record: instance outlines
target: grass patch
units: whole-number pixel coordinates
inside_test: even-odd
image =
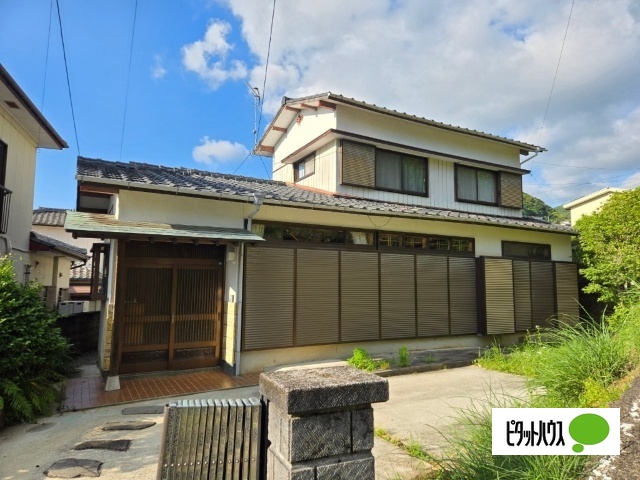
[[[402,346],[399,350],[399,352],[398,363],[400,367],[408,367],[410,363],[410,355],[406,346]]]
[[[431,462],[433,459],[426,451],[419,442],[412,440],[408,442],[404,442],[399,438],[388,433],[386,429],[376,427],[374,430],[374,435],[404,450],[412,457],[427,462]]]
[[[355,348],[352,357],[346,360],[348,364],[358,369],[367,371],[386,370],[391,366],[388,360],[374,360],[365,349],[359,348]]]

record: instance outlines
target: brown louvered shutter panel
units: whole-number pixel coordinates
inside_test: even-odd
[[[400,338],[411,338],[416,336],[415,313],[415,288],[414,255],[390,254],[381,254],[381,323],[383,339]]]
[[[451,325],[451,335],[477,333],[477,315],[476,292],[476,266],[474,258],[453,257],[449,257],[449,281]]]
[[[375,187],[375,147],[370,145],[350,141],[342,140],[340,145],[342,172],[342,182],[343,184],[373,188]]]
[[[516,208],[521,209],[523,204],[522,187],[522,175],[502,172],[500,173],[501,187],[501,206],[511,208]]]
[[[563,322],[568,323],[574,323],[578,318],[580,311],[578,300],[578,280],[577,265],[573,263],[555,263],[556,292],[557,304],[557,312]]]
[[[530,265],[530,261],[513,260],[513,267],[514,289],[515,311],[515,317],[516,331],[522,331],[529,330],[533,327],[532,318],[531,288]]]
[[[416,260],[418,333],[419,337],[449,334],[449,296],[447,280],[447,268],[448,262],[447,257],[430,255],[417,255]]]
[[[354,341],[375,340],[379,339],[379,311],[378,254],[371,252],[357,252],[341,251],[341,337],[341,341]]]
[[[549,318],[553,316],[555,312],[553,266],[552,262],[545,262],[531,261],[531,285],[533,310],[533,326],[546,327],[550,325]]]
[[[512,261],[508,259],[484,258],[484,283],[486,299],[486,330],[487,334],[494,334],[513,333],[515,330],[515,322],[513,282],[513,268]]]
[[[338,251],[297,249],[296,266],[296,346],[319,344],[335,343],[339,342],[339,310],[338,306],[339,296],[339,278]]]
[[[244,346],[246,350],[281,347],[293,347],[293,308],[294,286],[294,250],[282,248],[264,248],[246,247],[245,282]]]

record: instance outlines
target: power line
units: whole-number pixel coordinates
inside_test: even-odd
[[[575,2],[575,0],[572,0],[571,7],[566,27],[558,61],[550,92],[542,122],[539,130],[539,134],[537,143],[539,144],[549,108],[557,77],[565,44],[572,15],[573,10]]]
[[[52,18],[53,0],[51,0],[50,5],[49,24],[48,29],[47,46],[45,60],[44,77],[43,82],[40,111],[43,112],[44,110],[44,103],[46,83],[49,57],[50,45],[51,36]]]
[[[127,78],[126,88],[125,93],[125,102],[123,118],[119,159],[120,161],[122,158],[123,143],[125,128],[127,111],[129,91],[130,81],[130,77],[132,60],[132,56],[136,23],[138,4],[138,0],[135,3],[134,12],[132,30],[130,46],[129,59]]]
[[[233,174],[235,175],[236,173],[242,166],[251,155],[251,153],[250,151],[247,155],[238,166],[234,171]]]
[[[541,185],[539,183],[534,177],[532,172],[529,173],[529,174],[534,181],[538,186],[540,189],[540,193],[546,195],[546,196],[550,203],[554,203],[556,202],[552,200],[551,196],[548,195],[548,191],[543,190]]]
[[[66,74],[66,78],[71,109],[73,123],[76,143],[78,154],[80,156],[80,151],[77,128],[74,109],[72,99],[71,89],[69,75],[65,44],[64,40],[63,31],[60,8],[59,5],[59,0],[56,0],[57,12],[60,30],[63,52],[64,61]]]
[[[258,132],[260,131],[263,108],[264,102],[266,95],[266,85],[271,46],[275,13],[276,4],[276,0],[273,0],[273,4],[269,37],[268,45],[268,49],[265,64],[265,71],[263,83],[262,95],[262,99],[260,105],[260,113],[258,123]],[[267,178],[271,176],[267,169],[264,160],[261,156],[261,162],[267,174]]]

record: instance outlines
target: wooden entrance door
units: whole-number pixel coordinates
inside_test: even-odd
[[[222,270],[217,262],[198,261],[194,259],[139,259],[128,259],[120,265],[121,273],[118,297],[120,329],[120,373],[131,373],[168,370],[175,370],[217,366],[220,358],[220,341],[222,306]]]

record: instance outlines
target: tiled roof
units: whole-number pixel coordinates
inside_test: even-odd
[[[30,242],[37,244],[37,245],[45,247],[49,250],[54,250],[67,255],[78,259],[85,260],[88,258],[86,250],[66,243],[53,238],[31,230],[30,235]]]
[[[103,160],[78,157],[77,178],[82,181],[93,181],[123,186],[163,190],[187,195],[191,194],[250,201],[254,194],[263,194],[265,204],[292,206],[311,209],[318,208],[345,212],[379,214],[390,216],[407,216],[426,219],[484,224],[518,228],[550,231],[569,234],[574,233],[571,228],[528,218],[480,214],[415,205],[385,202],[345,195],[314,191],[294,186],[283,182],[183,168],[165,167],[141,163],[110,162]]]
[[[33,211],[32,225],[54,226],[58,226],[63,227],[66,216],[66,209],[40,207]]]
[[[91,280],[92,276],[92,267],[90,263],[88,263],[80,267],[70,269],[70,280],[75,281],[87,280]]]
[[[295,106],[303,104],[311,104],[315,101],[321,101],[346,105],[426,125],[440,129],[451,131],[463,134],[495,141],[517,147],[521,149],[525,152],[543,152],[547,150],[542,147],[501,136],[450,124],[390,109],[335,93],[331,92],[325,92],[304,97],[296,98],[283,97],[281,107],[270,124],[265,131],[264,135],[258,143],[257,152],[269,133],[271,127],[274,125],[287,106]]]

